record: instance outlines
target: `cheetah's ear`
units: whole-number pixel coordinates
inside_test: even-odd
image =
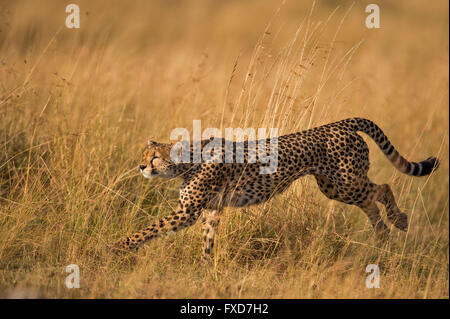
[[[150,140],[148,140],[148,146],[154,146],[158,144],[157,142]]]

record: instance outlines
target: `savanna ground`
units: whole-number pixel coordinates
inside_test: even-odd
[[[66,29],[65,1],[0,1],[0,296],[5,297],[96,298],[449,298],[449,216],[448,1],[376,1],[380,8],[381,29],[365,28],[367,1],[287,1],[283,6],[281,1],[160,1],[76,1],[81,10],[81,29]],[[371,240],[371,226],[359,208],[330,201],[319,192],[313,178],[304,177],[283,194],[263,205],[244,209],[226,209],[219,230],[213,264],[205,268],[201,261],[201,223],[167,238],[155,240],[136,253],[115,258],[105,250],[106,245],[167,215],[176,204],[179,181],[145,180],[138,171],[140,153],[149,138],[168,143],[171,130],[178,127],[192,128],[192,121],[200,118],[203,127],[277,127],[281,135],[357,115],[374,120],[384,131],[405,158],[418,162],[432,155],[440,157],[441,167],[429,177],[415,178],[398,173],[372,141],[365,136],[371,150],[370,179],[379,184],[390,183],[400,208],[409,215],[410,227],[406,234],[393,228],[389,244],[379,246]],[[366,289],[366,265],[377,264],[381,267],[380,289]],[[80,289],[66,289],[66,265],[77,264],[81,272]]]

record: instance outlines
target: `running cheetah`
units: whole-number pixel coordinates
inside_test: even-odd
[[[237,148],[244,147],[244,163],[222,163],[211,161],[192,164],[192,146],[190,150],[191,163],[175,163],[171,161],[170,154],[173,144],[150,142],[144,151],[140,171],[145,178],[161,177],[166,178],[182,177],[183,181],[180,191],[178,208],[168,216],[140,231],[113,244],[111,248],[114,253],[129,250],[136,250],[146,242],[167,233],[178,231],[192,225],[202,216],[204,246],[202,255],[209,260],[214,244],[214,237],[221,212],[225,206],[242,207],[262,203],[285,190],[298,178],[305,175],[313,175],[322,193],[330,199],[358,206],[365,212],[377,235],[383,239],[387,238],[389,230],[381,218],[376,202],[383,204],[386,208],[388,220],[400,230],[406,231],[408,226],[407,215],[399,210],[390,187],[386,184],[378,185],[370,181],[367,175],[369,168],[369,148],[358,132],[363,132],[372,138],[394,166],[403,173],[413,176],[426,176],[439,166],[439,162],[434,156],[418,163],[408,161],[399,154],[379,127],[371,121],[363,118],[350,118],[307,130],[278,137],[278,166],[275,172],[268,174],[260,174],[259,168],[264,165],[259,161],[249,161],[249,142],[232,142],[234,155]],[[261,145],[269,153],[271,139],[265,139]],[[202,149],[210,141],[201,141]],[[222,146],[220,154],[225,155],[225,147]]]

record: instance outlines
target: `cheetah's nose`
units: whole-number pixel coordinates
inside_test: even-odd
[[[143,170],[148,166],[145,165],[140,165],[140,169]]]

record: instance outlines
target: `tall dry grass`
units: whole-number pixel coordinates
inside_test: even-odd
[[[118,1],[98,2],[78,1],[82,13],[80,30],[65,29],[65,3],[58,1],[20,1],[0,3],[0,290],[2,297],[171,298],[448,298],[449,281],[448,84],[448,3],[444,1],[379,1],[382,29],[365,29],[365,3],[345,1],[225,1]],[[436,154],[441,160],[441,168],[430,177],[412,178],[397,172],[368,137],[372,167],[368,175],[374,182],[391,184],[400,208],[411,217],[407,234],[393,229],[388,246],[378,246],[370,240],[371,228],[360,209],[325,199],[309,176],[297,181],[286,193],[263,205],[242,209],[226,209],[221,222],[212,267],[202,265],[200,225],[150,243],[137,253],[123,258],[112,257],[105,249],[106,244],[139,229],[170,212],[177,200],[178,181],[144,180],[138,172],[139,153],[148,138],[167,142],[172,128],[185,127],[191,130],[193,119],[202,119],[202,127],[276,127],[283,134],[354,116],[370,118],[380,125],[403,156],[416,161]],[[377,264],[381,267],[381,289],[365,288],[366,265]],[[81,289],[65,288],[66,268],[70,263],[80,265]]]

